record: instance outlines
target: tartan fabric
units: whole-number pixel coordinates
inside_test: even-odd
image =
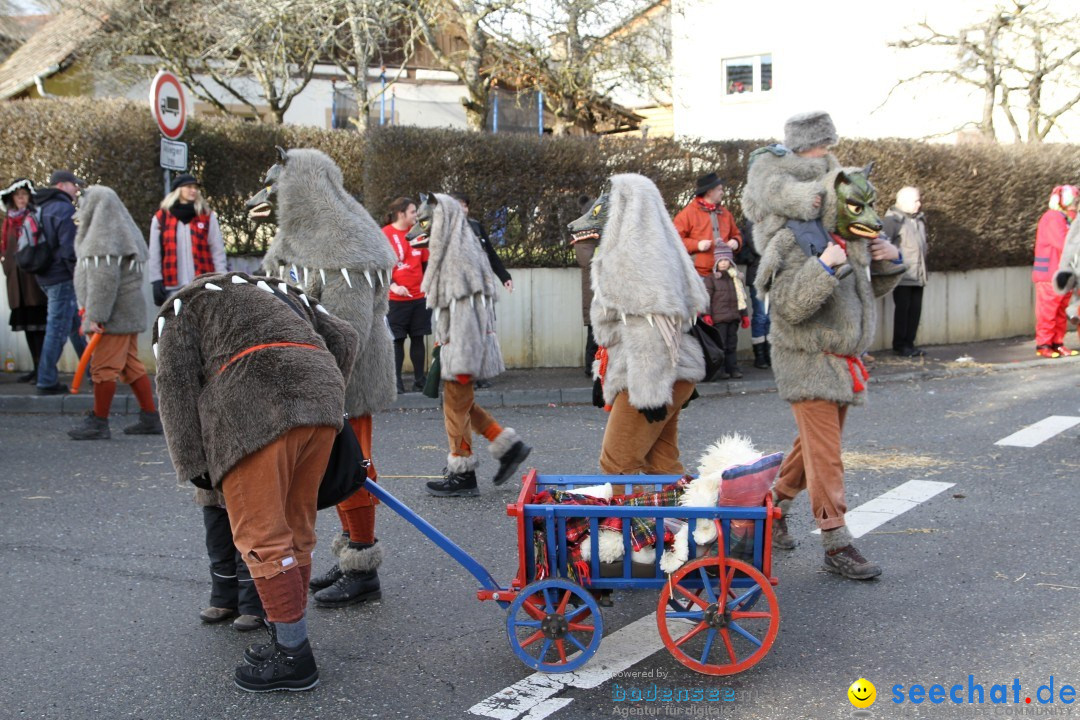
[[[557,490],[542,491],[533,497],[531,504],[588,505],[595,506],[647,506],[663,507],[677,506],[679,498],[692,478],[687,476],[659,491],[614,496],[610,500]],[[589,584],[589,564],[582,559],[581,545],[589,530],[589,517],[568,517],[566,521],[567,577],[584,585]],[[534,520],[534,541],[535,581],[549,576],[551,571],[547,561],[547,542],[544,519],[537,516]],[[637,551],[656,543],[655,518],[631,517],[630,538],[632,550]],[[622,518],[614,516],[598,520],[599,527],[622,533]],[[673,534],[664,530],[664,544],[673,541]]]
[[[163,284],[167,287],[174,287],[178,285],[177,257],[176,252],[176,228],[178,221],[175,216],[163,209],[159,209],[156,215],[160,230],[162,274]],[[208,241],[210,222],[210,215],[196,215],[188,225],[191,237],[191,245],[196,276],[215,271],[212,253]]]

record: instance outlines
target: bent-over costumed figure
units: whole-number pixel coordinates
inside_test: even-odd
[[[280,151],[280,160],[267,174],[265,189],[248,202],[253,218],[276,216],[277,232],[263,263],[265,271],[302,287],[307,296],[350,324],[359,335],[360,344],[345,392],[345,409],[366,458],[372,458],[372,415],[390,405],[396,397],[392,342],[385,321],[388,308],[387,289],[395,259],[380,228],[363,207],[344,190],[341,169],[322,151],[311,149]],[[343,531],[330,547],[338,562],[326,573],[309,582],[318,606],[338,607],[381,597],[377,570],[382,560],[382,548],[375,536],[375,498],[363,488],[336,507]],[[368,467],[369,480],[378,479],[374,464]]]
[[[495,299],[500,285],[458,202],[447,194],[422,195],[416,225],[406,236],[414,247],[429,246],[430,257],[421,288],[433,313],[434,338],[439,354],[438,361],[442,383],[444,419],[449,445],[445,479],[427,483],[428,492],[436,496],[478,496],[475,472],[479,462],[472,449],[472,433],[477,432],[488,440],[490,452],[499,465],[492,482],[497,486],[507,481],[531,451],[512,427],[503,427],[486,411],[475,403],[473,382],[495,377],[505,369],[495,332]]]
[[[233,678],[237,686],[247,691],[306,690],[318,685],[319,673],[308,639],[305,615],[313,549],[318,491],[337,432],[342,428],[346,381],[354,366],[358,337],[352,327],[284,282],[237,273],[204,275],[176,292],[158,315],[154,329],[161,414],[170,455],[180,481],[224,494],[234,542],[247,565],[271,626],[272,642],[249,646]]]
[[[701,344],[687,332],[709,303],[705,288],[671,221],[657,187],[648,179],[635,173],[612,176],[610,191],[599,197],[583,216],[568,226],[577,241],[593,236],[599,239],[591,264],[592,302],[590,312],[593,329],[599,348],[594,365],[594,403],[610,410],[600,457],[601,470],[608,474],[684,474],[678,443],[678,417],[706,372]]]

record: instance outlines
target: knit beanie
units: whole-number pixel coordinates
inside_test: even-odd
[[[788,119],[785,124],[785,136],[784,145],[793,152],[798,153],[820,146],[830,147],[836,145],[838,141],[837,133],[831,117],[824,111],[814,111],[795,115]]]
[[[734,266],[734,252],[726,242],[720,241],[715,245],[714,252],[714,269],[717,262],[721,260],[728,260]]]

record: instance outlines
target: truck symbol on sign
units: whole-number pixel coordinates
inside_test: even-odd
[[[160,110],[162,115],[170,114],[179,115],[180,109],[180,101],[178,97],[162,97],[160,101]]]

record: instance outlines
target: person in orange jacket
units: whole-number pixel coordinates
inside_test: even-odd
[[[742,246],[742,237],[732,213],[721,205],[725,189],[722,180],[713,172],[697,179],[694,198],[674,217],[674,223],[683,243],[693,260],[695,268],[700,276],[709,277],[715,264],[715,253],[718,242],[725,244],[734,252],[738,252]]]

